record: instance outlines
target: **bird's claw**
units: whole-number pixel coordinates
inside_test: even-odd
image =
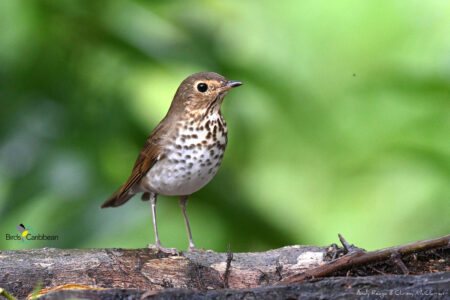
[[[198,252],[204,253],[205,251],[205,249],[201,248],[189,247],[188,250],[188,252],[195,253],[200,253]]]
[[[180,255],[181,252],[175,248],[166,248],[164,247],[160,244],[148,244],[147,247],[151,249],[155,249],[159,252],[160,252],[173,255]]]

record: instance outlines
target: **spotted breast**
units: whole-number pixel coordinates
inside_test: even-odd
[[[167,146],[164,157],[157,162],[145,176],[146,184],[154,193],[165,195],[188,195],[193,193],[205,186],[215,175],[221,163],[227,142],[227,130],[226,123],[219,111],[195,124],[184,121],[177,122],[177,134],[171,137],[171,141]]]

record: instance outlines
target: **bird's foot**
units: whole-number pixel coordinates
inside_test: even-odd
[[[160,243],[155,243],[157,244],[148,244],[147,247],[151,249],[155,249],[159,252],[160,252],[173,255],[180,255],[181,253],[180,251],[175,248],[167,248],[163,247]]]
[[[206,249],[202,248],[189,247],[188,250],[188,252],[199,253],[199,252],[203,253],[206,251],[204,250]]]

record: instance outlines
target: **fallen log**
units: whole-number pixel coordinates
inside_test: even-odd
[[[205,291],[171,288],[158,291],[146,291],[131,289],[122,290],[118,289],[94,290],[67,290],[51,292],[39,299],[45,300],[76,299],[148,299],[156,300],[161,299],[393,299],[445,299],[448,295],[448,289],[450,285],[450,273],[441,273],[420,275],[353,277],[326,278],[316,282],[304,282],[283,286],[269,286],[238,290],[228,289]]]
[[[343,241],[344,249],[338,247],[290,246],[265,252],[251,253],[216,253],[211,251],[185,252],[179,255],[162,254],[150,249],[56,249],[50,248],[7,251],[0,251],[0,287],[15,297],[24,298],[32,293],[36,286],[40,285],[45,290],[45,297],[57,297],[47,299],[58,299],[64,295],[83,298],[107,299],[111,297],[118,299],[128,296],[135,298],[151,296],[178,298],[189,297],[221,297],[226,295],[232,299],[240,299],[249,293],[263,297],[264,293],[273,298],[283,295],[289,297],[295,293],[317,297],[330,293],[328,298],[346,295],[354,295],[358,291],[358,287],[366,287],[372,292],[395,292],[395,286],[399,289],[398,293],[414,290],[419,295],[423,290],[433,296],[447,293],[450,279],[449,254],[450,235],[439,238],[370,252],[358,251],[347,254],[348,243]],[[67,290],[75,288],[85,288],[82,290]],[[392,276],[407,273],[411,275]]]

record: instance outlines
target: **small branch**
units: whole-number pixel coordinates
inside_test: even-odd
[[[2,288],[0,288],[0,296],[2,296],[9,300],[16,300],[16,298],[8,293],[7,291]]]
[[[418,251],[422,251],[438,247],[448,246],[450,242],[450,234],[444,237],[411,243],[400,246],[392,247],[370,252],[355,252],[344,256],[338,259],[326,264],[307,271],[303,273],[292,275],[279,282],[283,284],[299,282],[309,278],[325,277],[343,269],[348,269],[363,264],[390,259],[392,255],[398,256],[407,254]],[[403,265],[407,272],[407,267]]]
[[[359,248],[355,246],[352,244],[350,245],[344,238],[341,234],[338,234],[339,239],[344,248],[345,252],[345,254],[349,253],[360,252],[366,252],[366,250],[361,248]]]
[[[233,253],[232,253],[230,248],[230,244],[228,244],[227,252],[227,256],[226,267],[225,272],[223,277],[224,279],[224,286],[225,288],[229,288],[228,280],[231,269],[231,263],[233,259]]]
[[[409,274],[409,270],[408,269],[400,257],[399,253],[397,252],[393,252],[391,256],[391,258],[395,264],[399,267],[403,274],[405,275]]]

